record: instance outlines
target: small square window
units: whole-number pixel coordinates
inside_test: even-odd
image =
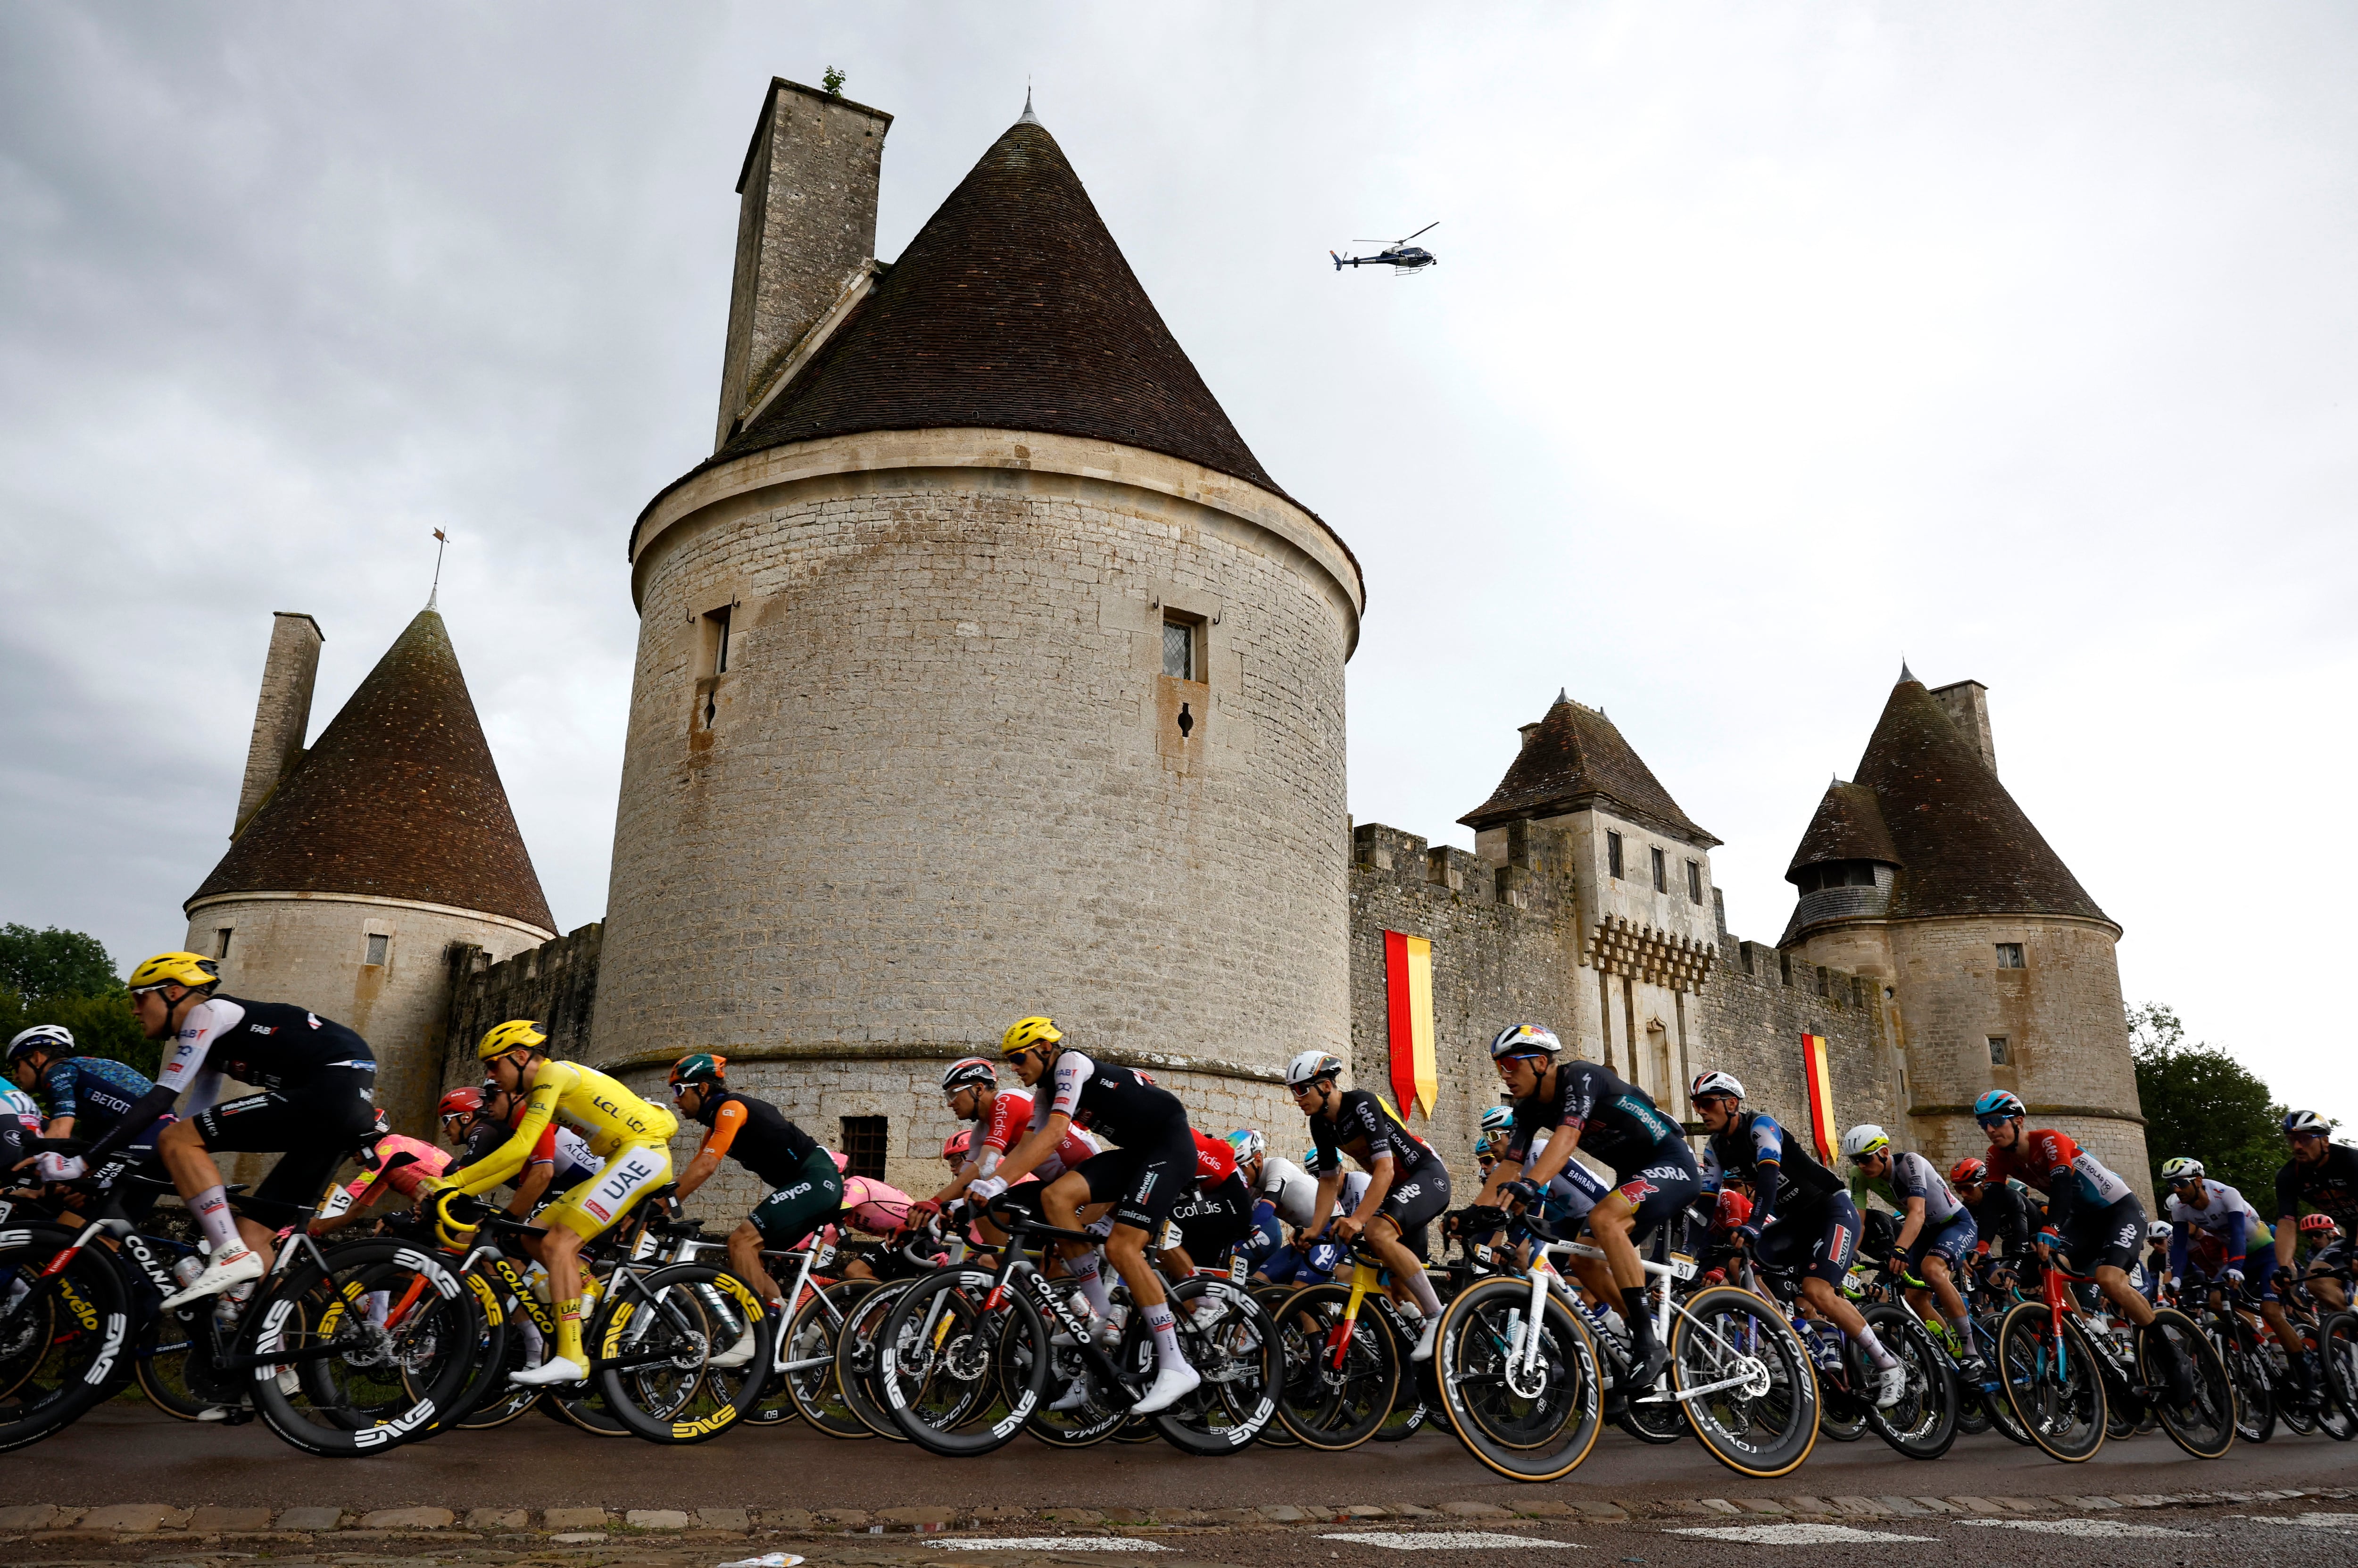
[[[1666,854],[1662,849],[1656,847],[1650,849],[1650,865],[1653,885],[1656,892],[1667,892],[1668,888]]]
[[[1169,678],[1188,681],[1197,681],[1196,625],[1192,622],[1166,614],[1163,628],[1163,674]]]
[[[1620,879],[1624,873],[1624,856],[1623,840],[1620,833],[1607,832],[1606,838],[1608,874],[1615,879]]]
[[[364,963],[371,966],[382,966],[387,961],[390,936],[384,934],[369,934],[366,938]]]
[[[2002,1036],[1986,1037],[1991,1065],[2004,1065],[2010,1064],[2010,1050],[2007,1037]]]
[[[2003,969],[2021,969],[2026,968],[2023,945],[2017,943],[2000,943],[1996,945],[1996,968]]]
[[[224,928],[217,929],[216,958],[222,961],[226,960],[230,953],[234,928]]]
[[[841,1151],[847,1158],[849,1174],[880,1181],[883,1179],[888,1148],[889,1119],[881,1115],[841,1118]]]
[[[1700,905],[1704,902],[1702,873],[1700,863],[1691,860],[1686,862],[1687,891],[1691,903]]]

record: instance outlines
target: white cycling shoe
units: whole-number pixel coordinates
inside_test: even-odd
[[[753,1327],[750,1323],[741,1332],[736,1343],[726,1351],[708,1357],[707,1366],[713,1368],[731,1369],[746,1366],[752,1358],[757,1346],[757,1336]]]
[[[1190,1366],[1183,1365],[1178,1367],[1163,1367],[1158,1372],[1154,1381],[1144,1397],[1131,1408],[1131,1413],[1141,1415],[1156,1413],[1184,1397],[1199,1386],[1202,1376]]]
[[[1905,1366],[1896,1360],[1891,1365],[1878,1369],[1876,1394],[1877,1409],[1887,1409],[1896,1404],[1906,1391],[1907,1374]]]
[[[182,1290],[163,1301],[162,1309],[170,1310],[223,1292],[239,1284],[261,1278],[265,1269],[260,1258],[252,1249],[241,1244],[230,1250],[216,1253],[202,1271]]]
[[[552,1357],[539,1366],[510,1374],[509,1382],[513,1385],[542,1387],[587,1381],[588,1370],[581,1365],[567,1357]]]
[[[1411,1352],[1410,1358],[1412,1362],[1429,1361],[1433,1354],[1440,1319],[1436,1316],[1426,1318],[1423,1329],[1416,1346]]]

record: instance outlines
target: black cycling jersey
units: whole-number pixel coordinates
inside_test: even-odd
[[[700,1152],[726,1153],[775,1189],[799,1182],[805,1163],[820,1146],[770,1103],[732,1090],[707,1091],[696,1119],[710,1130]]]
[[[2034,1229],[2044,1223],[2044,1215],[2033,1218],[2032,1206],[2024,1188],[2005,1181],[1985,1184],[1980,1202],[1964,1204],[1982,1238],[1990,1244],[1993,1256],[2016,1260],[2028,1252]]]
[[[2277,1177],[2277,1209],[2280,1221],[2298,1217],[2302,1203],[2330,1217],[2348,1234],[2358,1234],[2358,1150],[2346,1145],[2331,1145],[2322,1161],[2310,1165],[2288,1160]]]
[[[1581,1128],[1579,1148],[1624,1176],[1651,1162],[1654,1150],[1667,1140],[1678,1140],[1684,1150],[1682,1130],[1641,1091],[1600,1065],[1580,1059],[1556,1063],[1556,1093],[1547,1098],[1535,1097],[1516,1102],[1509,1154],[1519,1162],[1548,1140],[1541,1135],[1563,1125]]]
[[[1062,1112],[1078,1125],[1098,1131],[1124,1147],[1171,1140],[1188,1142],[1185,1110],[1177,1098],[1130,1068],[1096,1062],[1077,1051],[1065,1049],[1055,1056],[1046,1090],[1033,1095],[1032,1126],[1036,1129],[1045,1126],[1050,1115]]]
[[[1438,1159],[1432,1149],[1406,1127],[1390,1106],[1369,1091],[1357,1088],[1339,1092],[1333,1119],[1314,1113],[1308,1119],[1317,1158],[1311,1173],[1323,1176],[1341,1169],[1341,1155],[1347,1154],[1370,1172],[1379,1158],[1389,1157],[1392,1162],[1392,1181],[1397,1185]]]
[[[1736,1117],[1725,1130],[1712,1136],[1705,1148],[1702,1172],[1708,1182],[1730,1176],[1746,1181],[1758,1195],[1768,1197],[1772,1215],[1790,1218],[1845,1187],[1840,1178],[1817,1161],[1765,1112],[1750,1111]],[[1773,1193],[1765,1191],[1760,1167],[1774,1163],[1777,1174]]]
[[[309,1082],[322,1071],[334,1068],[375,1070],[373,1054],[364,1040],[352,1029],[291,1004],[249,1001],[216,994],[191,1010],[167,1053],[157,1081],[178,1093],[185,1091],[202,1070],[210,1069],[264,1089],[283,1089]]]

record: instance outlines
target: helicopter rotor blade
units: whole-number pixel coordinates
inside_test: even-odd
[[[1404,244],[1410,240],[1416,238],[1428,232],[1433,227],[1437,227],[1440,221],[1435,221],[1397,243]]]

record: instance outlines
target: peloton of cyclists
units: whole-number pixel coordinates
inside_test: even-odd
[[[1860,1124],[1844,1134],[1841,1151],[1857,1172],[1853,1187],[1880,1196],[1899,1217],[1894,1249],[1881,1264],[1885,1271],[1902,1278],[1914,1273],[1930,1284],[1931,1300],[1965,1354],[1959,1367],[1966,1382],[1985,1382],[1988,1371],[1977,1352],[1965,1306],[1952,1274],[1977,1249],[1979,1236],[1972,1212],[1929,1160],[1918,1152],[1894,1152],[1886,1130],[1877,1124]],[[1922,1315],[1924,1292],[1910,1292],[1911,1303]]]

